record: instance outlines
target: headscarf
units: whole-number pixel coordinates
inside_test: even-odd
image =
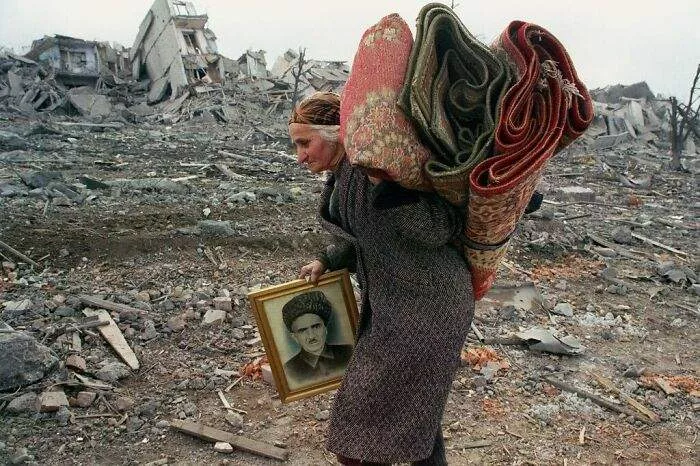
[[[294,108],[289,118],[289,124],[294,123],[316,125],[340,125],[340,95],[330,92],[317,92],[303,100]]]

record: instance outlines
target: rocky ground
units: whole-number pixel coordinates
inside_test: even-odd
[[[228,416],[217,394],[239,379],[240,368],[265,354],[246,295],[252,289],[289,281],[328,239],[317,225],[314,212],[323,180],[298,168],[283,137],[248,126],[192,120],[169,126],[152,124],[67,125],[6,114],[0,116],[0,240],[39,263],[35,268],[2,248],[0,308],[5,326],[0,332],[4,353],[0,373],[0,462],[18,464],[274,464],[278,462],[240,452],[216,453],[211,444],[171,430],[167,421],[180,418],[195,421],[289,449],[289,465],[335,464],[322,445],[333,393],[288,404],[280,403],[274,388],[261,380],[244,378],[224,393],[237,412]],[[699,209],[696,174],[669,171],[667,148],[630,142],[604,151],[592,150],[584,140],[554,157],[540,189],[546,194],[542,209],[523,218],[494,292],[477,305],[476,331],[465,346],[464,363],[456,375],[443,422],[450,464],[698,464],[698,411],[700,407],[697,259]],[[146,312],[111,312],[142,365],[136,372],[123,365],[96,328],[83,328],[81,295],[93,295]],[[514,340],[512,335],[536,328],[565,339],[536,352],[532,341]],[[622,414],[544,381],[548,377],[608,399]],[[216,297],[231,297],[232,308],[223,321],[202,325]],[[36,402],[50,408],[45,392],[64,392],[71,404],[40,414]],[[658,417],[658,423],[623,401],[631,398]],[[606,377],[622,394],[610,393],[598,380]],[[11,371],[24,363],[20,377]],[[90,376],[81,382],[74,373]]]

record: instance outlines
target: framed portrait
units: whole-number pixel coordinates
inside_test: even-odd
[[[289,402],[312,396],[338,387],[346,368],[354,347],[358,321],[358,311],[348,271],[342,270],[322,275],[316,285],[303,280],[298,280],[256,291],[248,295],[281,401]]]

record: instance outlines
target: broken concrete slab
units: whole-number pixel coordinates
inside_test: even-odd
[[[226,312],[218,309],[209,309],[205,314],[202,321],[201,326],[209,326],[222,323],[225,321],[226,316]]]
[[[0,391],[14,390],[20,387],[39,381],[56,368],[59,360],[48,347],[40,344],[32,337],[25,332],[0,332],[0,352],[3,356],[0,360]]]
[[[597,137],[592,143],[592,148],[598,150],[602,150],[609,149],[621,144],[630,140],[630,133],[626,131],[618,134],[609,135],[605,135]]]
[[[570,202],[595,202],[596,198],[595,192],[590,188],[579,186],[565,186],[552,191],[552,192],[557,199]]]
[[[112,105],[106,96],[99,94],[91,94],[73,93],[69,92],[67,96],[68,100],[71,104],[82,116],[97,117],[105,117],[110,115],[112,111]]]

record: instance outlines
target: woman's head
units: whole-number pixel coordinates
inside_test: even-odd
[[[338,95],[330,92],[318,92],[303,100],[292,112],[289,119],[289,129],[290,137],[296,148],[298,162],[307,166],[312,172],[317,173],[334,168],[342,158],[344,154],[343,146],[338,142],[338,136],[340,117],[340,100]]]

